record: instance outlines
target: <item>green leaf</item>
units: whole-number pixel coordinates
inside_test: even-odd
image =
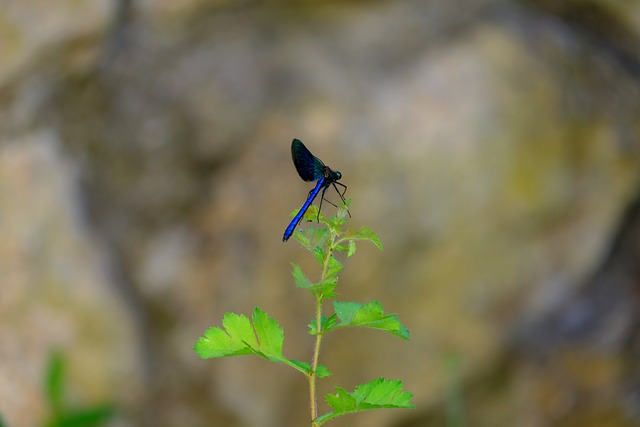
[[[299,266],[294,263],[290,263],[293,267],[292,275],[297,287],[300,288],[307,289],[313,286],[311,282],[304,274]]]
[[[315,205],[311,205],[307,210],[303,216],[303,220],[309,222],[326,222],[326,220],[323,214],[319,212],[319,208]]]
[[[308,250],[312,250],[313,249],[313,245],[305,232],[299,232],[298,230],[294,230],[292,237],[299,242],[302,246]]]
[[[84,427],[97,426],[104,423],[114,416],[115,412],[114,407],[107,405],[85,409],[69,411],[55,420],[48,423],[47,427]]]
[[[246,341],[253,337],[255,340],[254,332],[249,320],[246,316],[233,313],[225,313],[222,324],[226,331],[221,328],[213,327],[206,330],[204,336],[199,338],[194,347],[194,351],[202,358],[214,358],[248,354],[252,353]]]
[[[354,240],[349,240],[349,243],[347,251],[347,257],[350,257],[355,254],[356,250],[356,245]]]
[[[337,316],[334,314],[329,317],[323,316],[321,318],[321,323],[320,327],[323,334],[324,333],[334,328],[337,322]],[[315,335],[318,333],[317,326],[315,319],[308,324],[310,335]]]
[[[400,322],[396,315],[392,314],[385,314],[382,305],[376,301],[370,302],[363,305],[355,302],[344,302],[334,301],[334,310],[340,322],[335,328],[352,326],[367,327],[383,330],[405,339],[409,339],[409,332]]]
[[[242,355],[254,353],[270,360],[282,360],[282,345],[284,337],[284,333],[275,320],[270,318],[261,309],[255,308],[253,317],[254,327],[246,316],[233,313],[225,313],[222,324],[224,328],[214,327],[207,329],[204,336],[199,338],[194,347],[195,352],[203,359]]]
[[[343,217],[337,215],[332,217],[327,222],[327,224],[332,233],[336,235],[340,235],[343,233],[341,227],[341,225],[348,221],[347,220],[347,219]]]
[[[345,252],[348,250],[348,247],[344,245],[340,244],[337,244],[333,247],[334,251]]]
[[[300,361],[291,359],[287,363],[291,366],[303,373],[309,376],[313,373],[311,365],[307,362]],[[325,365],[318,365],[316,369],[316,376],[319,378],[324,378],[332,375],[332,374]]]
[[[316,259],[320,265],[323,265],[324,259],[324,248],[326,245],[329,229],[322,227],[322,228],[313,226],[306,230],[298,230],[291,236],[296,240],[306,249],[313,253]]]
[[[324,263],[325,256],[323,248],[319,246],[316,246],[312,251],[313,254],[317,262],[322,266]]]
[[[313,372],[311,366],[308,362],[300,361],[292,359],[289,359],[283,362],[308,376],[310,376]],[[327,377],[333,374],[323,365],[318,365],[316,371],[316,377],[321,378]]]
[[[318,283],[313,287],[312,292],[316,297],[321,297],[322,300],[336,297],[338,294],[334,292],[334,290],[337,284],[337,277],[327,277],[327,278]]]
[[[57,413],[63,410],[62,397],[63,399],[64,377],[65,364],[60,352],[54,351],[49,358],[45,376],[45,386],[46,394],[53,412]]]
[[[337,278],[328,278],[308,288],[314,296],[323,300],[336,297],[338,294],[334,290],[336,286],[337,282]]]
[[[326,276],[328,277],[332,277],[334,276],[344,268],[342,264],[332,255],[330,255],[328,262],[327,272]]]
[[[316,297],[320,296],[324,299],[328,298],[332,298],[338,295],[334,292],[337,282],[337,278],[328,276],[323,281],[316,283],[312,283],[304,274],[299,266],[294,263],[290,263],[293,267],[292,275],[297,287],[304,289],[309,289]],[[342,267],[342,265],[338,263],[339,267],[334,264],[333,265],[330,260],[330,265],[329,269],[333,268],[334,271],[339,271]]]
[[[338,206],[338,211],[335,216],[337,217],[344,218],[346,222],[348,215],[349,217],[349,207],[351,202],[351,198],[348,198],[344,200],[344,203],[340,203]]]
[[[336,394],[329,394],[324,397],[333,411],[316,418],[316,423],[320,425],[336,417],[347,414],[371,409],[392,408],[413,408],[414,406],[410,401],[413,395],[402,390],[403,385],[401,381],[397,380],[387,380],[383,378],[379,378],[368,383],[357,386],[353,393],[349,393],[340,387],[336,387]]]
[[[319,245],[323,244],[326,239],[327,235],[328,237],[329,230],[323,227],[322,228],[318,227],[313,227],[309,230],[313,232],[312,237],[314,242],[318,245]]]
[[[51,407],[49,418],[44,424],[47,427],[84,427],[97,426],[102,424],[112,417],[115,411],[112,405],[103,405],[86,408],[74,408],[70,409],[68,405],[63,402],[64,396],[64,387],[65,361],[60,352],[54,351],[50,356],[45,374],[45,384],[46,394]],[[2,427],[2,422],[0,419],[0,427]]]
[[[340,226],[348,221],[346,217],[347,216],[343,216],[337,215],[335,216],[330,218],[329,221],[332,227],[333,228],[339,231],[340,230]]]
[[[269,317],[265,312],[258,308],[255,308],[253,316],[253,323],[259,342],[258,351],[266,357],[273,361],[278,361],[283,358],[282,353],[284,338],[284,331],[279,325],[277,321]]]
[[[323,365],[318,365],[316,371],[316,377],[321,378],[325,378],[330,376],[333,374]]]
[[[292,359],[289,360],[291,366],[292,366],[296,369],[306,374],[306,375],[310,375],[312,371],[311,366],[309,363]]]
[[[246,316],[233,313],[226,313],[223,319],[223,328],[213,327],[206,330],[204,336],[199,338],[194,346],[194,351],[203,359],[253,354],[271,361],[284,363],[308,376],[312,373],[311,368],[309,364],[284,357],[282,353],[284,338],[284,331],[276,321],[259,308],[255,308],[252,318],[253,326]],[[329,371],[324,367],[317,370],[326,376],[330,375]]]
[[[376,233],[372,231],[365,227],[363,227],[358,231],[351,229],[347,230],[344,236],[340,239],[341,241],[350,240],[350,241],[357,240],[367,240],[371,242],[375,245],[381,250],[383,249],[382,244],[379,238]]]

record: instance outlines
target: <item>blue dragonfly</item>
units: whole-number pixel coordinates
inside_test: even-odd
[[[291,149],[293,162],[299,175],[303,180],[308,182],[317,181],[316,185],[309,193],[305,202],[285,230],[283,237],[283,242],[287,241],[291,236],[307,210],[322,189],[320,206],[318,212],[318,219],[326,191],[331,185],[335,188],[343,203],[345,202],[344,195],[347,189],[347,186],[339,182],[342,176],[340,172],[332,170],[310,152],[301,141],[297,139],[293,139]],[[337,185],[344,188],[342,193],[338,190]],[[329,204],[334,204],[327,200]]]

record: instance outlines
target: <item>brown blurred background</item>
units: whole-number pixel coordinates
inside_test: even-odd
[[[314,344],[305,327],[314,312],[311,297],[293,286],[289,262],[301,263],[312,278],[316,267],[295,241],[280,241],[291,211],[301,205],[312,185],[300,181],[290,159],[291,138],[301,138],[313,153],[342,174],[352,200],[350,226],[376,230],[385,246],[383,253],[364,243],[346,265],[338,288],[342,301],[380,301],[408,327],[413,337],[407,342],[377,331],[347,330],[327,336],[320,359],[335,375],[319,382],[321,395],[380,377],[402,379],[414,396],[415,410],[385,410],[344,417],[330,425],[364,427],[578,426],[617,427],[640,425],[640,24],[639,1],[531,0],[331,1],[11,0],[0,3],[0,414],[8,427],[35,427],[47,416],[42,380],[49,354],[59,348],[68,360],[70,400],[81,403],[114,402],[119,412],[109,426],[187,426],[272,427],[308,425],[307,382],[298,372],[251,357],[201,361],[191,349],[197,338],[228,311],[248,314],[258,305],[284,325],[286,355],[308,361]]]

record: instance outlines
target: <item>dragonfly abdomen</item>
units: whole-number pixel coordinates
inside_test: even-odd
[[[317,183],[313,190],[309,194],[308,198],[302,206],[299,211],[294,217],[289,225],[286,229],[283,236],[283,242],[287,241],[291,236],[307,210],[317,196],[320,191],[325,185],[325,178],[321,178]]]

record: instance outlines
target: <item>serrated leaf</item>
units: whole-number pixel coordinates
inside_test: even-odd
[[[308,334],[311,335],[316,335],[318,332],[318,327],[316,322],[314,318],[308,325],[307,325],[309,329]],[[324,319],[324,316],[323,317]]]
[[[294,263],[290,263],[293,267],[292,275],[294,279],[295,283],[298,288],[308,289],[313,285],[310,280],[306,277],[299,266]]]
[[[312,251],[313,254],[317,262],[322,266],[324,263],[324,258],[325,256],[322,247],[318,246],[316,246]]]
[[[345,252],[348,250],[348,247],[344,245],[340,244],[336,244],[333,249],[336,251]]]
[[[329,232],[329,230],[325,228],[313,227],[312,226],[313,234],[313,238],[314,242],[318,245],[323,243],[327,236]]]
[[[375,245],[381,250],[383,249],[382,244],[379,238],[376,233],[363,226],[359,231],[349,229],[341,239],[341,241],[350,240],[367,240],[371,242]]]
[[[203,337],[199,338],[194,347],[194,351],[202,358],[213,358],[238,355],[250,354],[251,350],[246,343],[251,338],[255,339],[254,332],[249,320],[246,316],[233,313],[226,313],[222,322],[224,329],[217,327],[213,327],[206,330]]]
[[[347,222],[347,219],[341,216],[337,215],[332,217],[327,221],[328,228],[329,227],[334,234],[338,235],[342,234],[342,232],[341,225]]]
[[[269,317],[265,312],[258,308],[255,308],[253,316],[253,323],[259,342],[258,350],[270,359],[276,361],[282,359],[282,351],[284,339],[284,331],[279,325],[277,321]]]
[[[323,301],[325,299],[333,298],[338,295],[334,290],[337,284],[337,277],[328,277],[323,280],[314,286],[313,294],[317,296],[322,297]]]
[[[383,330],[405,339],[409,339],[409,331],[400,322],[395,314],[385,314],[382,305],[376,301],[370,302],[363,305],[355,302],[344,302],[334,301],[334,310],[340,322],[335,328],[352,326],[367,327]]]
[[[357,386],[353,393],[349,393],[340,387],[336,387],[336,394],[329,394],[324,397],[333,411],[316,418],[316,423],[320,425],[336,417],[347,414],[371,409],[392,408],[413,408],[414,406],[410,401],[413,395],[402,390],[403,385],[401,381],[397,380],[387,380],[383,378],[379,378],[368,383]]]
[[[325,378],[330,376],[333,374],[323,365],[318,365],[316,369],[316,374],[315,372],[316,377],[321,378]]]
[[[321,323],[320,327],[322,332],[324,333],[334,328],[337,322],[337,316],[334,314],[328,317],[324,316],[321,317]],[[309,335],[315,335],[318,333],[317,328],[317,324],[315,319],[308,324],[309,330]]]
[[[327,274],[326,272],[327,277],[332,277],[334,276],[344,268],[342,264],[332,255],[329,256],[329,257],[327,269]]]
[[[312,250],[313,246],[309,238],[306,233],[298,231],[299,230],[294,230],[292,237],[301,244],[304,248],[308,250]]]
[[[355,254],[356,250],[356,245],[354,240],[350,240],[348,246],[347,253],[347,257],[350,257]]]
[[[293,267],[292,274],[297,287],[304,289],[308,289],[316,296],[320,296],[324,299],[329,298],[334,298],[337,294],[333,290],[335,289],[337,282],[337,277],[333,277],[327,276],[323,281],[316,283],[312,283],[304,274],[299,266],[294,263],[290,263]],[[330,261],[330,268],[339,271],[339,269]]]
[[[312,374],[312,370],[311,365],[307,362],[300,361],[292,359],[288,361],[290,366],[294,367],[294,368],[308,376]],[[318,365],[316,369],[316,376],[319,378],[324,378],[332,375],[332,374],[325,365]]]
[[[271,361],[284,363],[308,376],[312,373],[309,363],[285,358],[282,353],[284,338],[284,331],[276,321],[259,308],[255,308],[252,318],[253,326],[246,316],[233,313],[226,313],[223,319],[223,328],[213,327],[206,330],[204,336],[199,338],[194,346],[194,350],[202,359],[253,354]],[[330,373],[327,368],[319,365],[316,375],[328,376]]]
[[[305,221],[312,222],[325,222],[325,217],[319,211],[319,210],[318,206],[314,205],[310,205],[309,207],[303,216],[303,220]]]
[[[312,371],[311,369],[311,365],[309,363],[292,359],[289,362],[294,368],[306,374],[306,375],[310,375]]]
[[[255,354],[273,361],[283,361],[282,348],[284,337],[284,333],[277,322],[260,309],[256,308],[253,315],[253,326],[246,316],[233,313],[225,313],[222,324],[224,329],[217,327],[207,329],[204,336],[199,338],[194,347],[194,351],[203,359],[251,354]]]
[[[306,249],[310,251],[314,251],[316,247],[322,244],[326,237],[328,233],[327,229],[323,227],[323,228],[313,226],[305,230],[303,229],[296,230],[292,236]]]
[[[325,332],[330,330],[334,328],[337,323],[337,317],[335,313],[327,318],[323,325],[322,324],[324,333]]]

